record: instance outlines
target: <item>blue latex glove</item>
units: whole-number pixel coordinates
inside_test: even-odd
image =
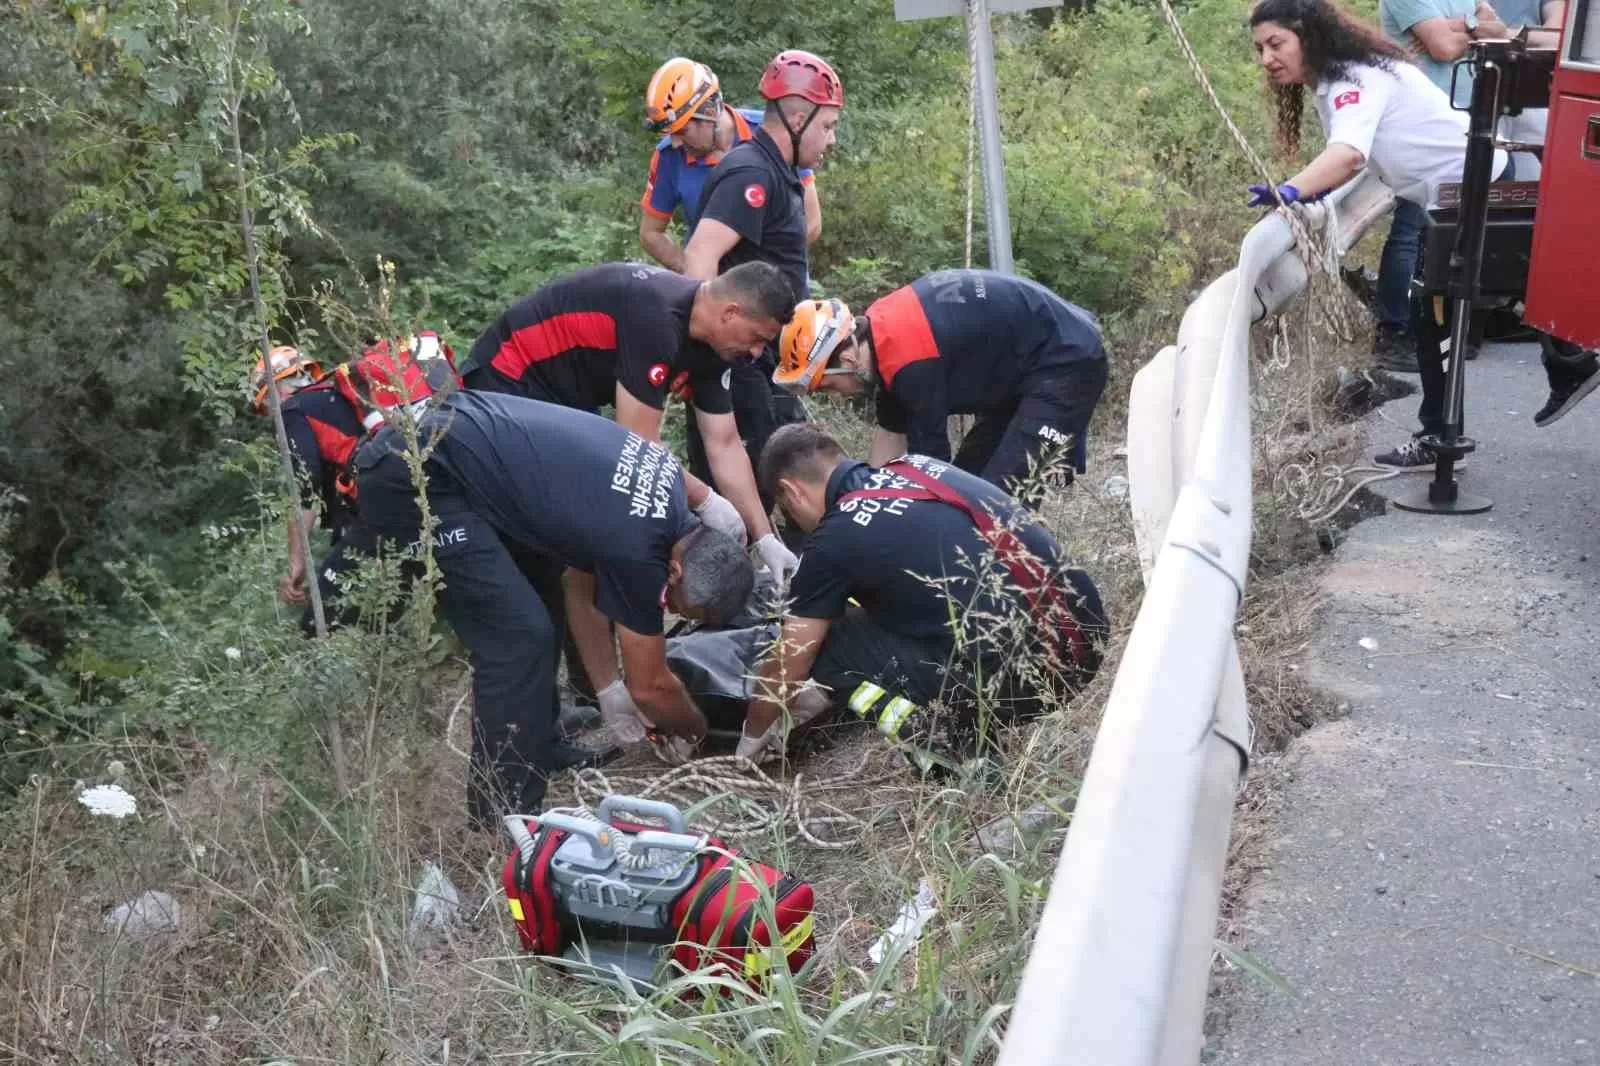
[[[1248,186],[1249,197],[1247,207],[1263,207],[1276,206],[1280,203],[1286,206],[1295,203],[1312,203],[1323,199],[1327,194],[1327,190],[1307,197],[1293,184],[1285,183],[1278,185],[1275,190],[1264,184],[1257,183]]]

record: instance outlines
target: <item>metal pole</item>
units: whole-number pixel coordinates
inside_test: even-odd
[[[1014,273],[1009,217],[997,104],[996,81],[988,0],[969,0],[966,10],[970,41],[975,54],[980,134],[990,261],[993,269],[1006,273]]]

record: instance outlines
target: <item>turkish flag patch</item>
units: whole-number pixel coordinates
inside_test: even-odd
[[[1360,93],[1356,90],[1350,90],[1339,95],[1334,99],[1333,106],[1336,111],[1341,109],[1346,106],[1360,103]]]
[[[763,186],[757,182],[746,186],[743,194],[746,201],[752,208],[761,209],[766,201],[766,192]]]
[[[651,386],[659,388],[665,383],[669,369],[665,363],[656,363],[650,367],[647,373],[647,379]]]

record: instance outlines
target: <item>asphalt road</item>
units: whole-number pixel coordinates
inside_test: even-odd
[[[1288,752],[1283,815],[1268,853],[1269,869],[1246,898],[1244,949],[1291,985],[1290,996],[1243,978],[1224,994],[1225,1022],[1209,1043],[1208,1062],[1271,1066],[1544,1066],[1600,1063],[1600,391],[1551,428],[1535,429],[1530,418],[1546,394],[1536,348],[1496,346],[1468,366],[1468,429],[1479,441],[1461,484],[1495,501],[1491,512],[1471,517],[1416,515],[1393,509],[1352,529],[1324,580],[1324,607],[1305,665],[1314,681],[1348,705],[1348,714],[1305,735]],[[1392,446],[1414,425],[1413,397],[1393,402],[1372,419],[1372,443]],[[1376,486],[1387,496],[1424,484],[1427,475],[1413,474]]]

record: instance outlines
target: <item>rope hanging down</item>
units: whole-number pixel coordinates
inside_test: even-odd
[[[1161,11],[1196,80],[1242,154],[1269,188],[1276,188],[1278,183],[1267,163],[1255,150],[1220,99],[1182,26],[1169,0],[1158,0]],[[1333,237],[1326,245],[1314,236],[1298,211],[1281,204],[1276,208],[1286,219],[1294,236],[1298,252],[1314,282],[1319,271],[1338,283],[1338,257]],[[1313,298],[1312,303],[1322,315],[1326,324],[1335,335],[1346,341],[1353,339],[1354,331],[1344,304],[1338,299],[1342,288],[1336,284],[1332,300]],[[1331,209],[1327,213],[1330,227],[1336,226],[1335,213]]]
[[[974,206],[974,196],[978,118],[977,102],[978,96],[978,62],[977,57],[978,39],[975,0],[966,0],[967,49],[969,69],[966,164],[965,211],[965,245],[964,266],[969,269],[973,266]]]

